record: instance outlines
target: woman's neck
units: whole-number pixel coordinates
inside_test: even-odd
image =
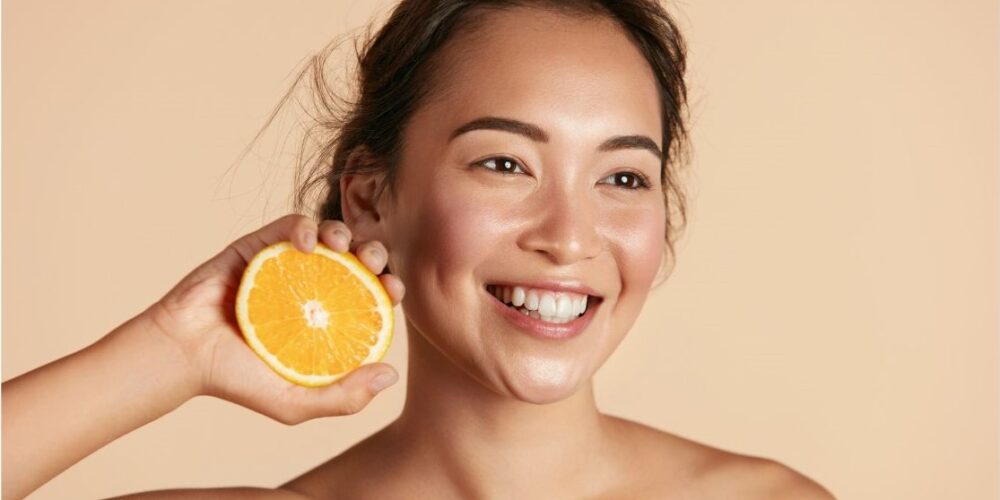
[[[550,481],[565,495],[568,480],[579,484],[581,475],[600,457],[607,457],[608,440],[605,419],[597,410],[590,379],[571,397],[548,404],[536,404],[501,395],[485,387],[456,366],[431,345],[408,323],[410,335],[406,402],[402,414],[390,427],[398,453],[414,461],[432,461],[449,476],[450,482],[472,488],[467,493],[477,497],[512,496],[511,486],[520,483],[537,493],[540,480]],[[532,477],[532,485],[522,483]]]

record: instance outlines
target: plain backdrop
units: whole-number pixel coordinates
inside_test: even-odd
[[[760,2],[688,2],[671,5],[689,42],[693,158],[688,181],[692,212],[673,275],[652,294],[635,327],[595,378],[601,409],[725,449],[777,459],[822,483],[841,499],[997,498],[998,112],[997,4],[993,1],[863,0],[830,1],[770,0]],[[238,237],[287,212],[295,145],[275,134],[233,166],[307,57],[338,35],[383,17],[395,2],[195,0],[145,1],[7,0],[2,11],[2,256],[2,372],[4,381],[89,345],[160,297],[185,274]],[[35,492],[36,499],[95,498],[160,488],[241,485],[275,486],[330,458],[392,420],[402,408],[405,382],[380,395],[363,413],[289,427],[224,401],[201,397],[101,449]],[[405,372],[406,336],[399,332],[387,359]]]

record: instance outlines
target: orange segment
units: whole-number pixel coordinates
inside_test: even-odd
[[[260,251],[251,261],[244,272],[237,295],[236,312],[240,328],[251,349],[269,366],[288,381],[305,386],[320,386],[332,383],[360,365],[382,360],[391,341],[394,323],[393,306],[387,293],[376,276],[350,252],[338,253],[319,242],[311,254],[302,253],[287,241],[274,244]]]

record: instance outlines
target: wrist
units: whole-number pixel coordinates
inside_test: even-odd
[[[142,356],[150,370],[147,374],[149,383],[157,390],[164,391],[164,395],[173,403],[174,407],[179,406],[189,399],[202,394],[201,375],[189,353],[174,339],[165,332],[155,316],[155,309],[151,307],[128,321],[112,332],[112,341]]]

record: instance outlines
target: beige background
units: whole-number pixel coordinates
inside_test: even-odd
[[[989,0],[939,3],[926,0],[810,2],[777,0],[762,2],[684,2],[679,16],[690,43],[694,151],[691,224],[679,247],[680,264],[665,285],[653,293],[634,330],[598,375],[597,392],[602,409],[723,448],[778,459],[824,484],[841,499],[997,498],[998,108],[997,5]],[[285,212],[295,142],[272,141],[227,172],[290,82],[293,69],[336,34],[359,26],[393,2],[143,1],[9,0],[3,3],[3,376],[5,380],[88,345],[151,303],[189,271],[238,236]],[[334,455],[393,419],[402,406],[402,384],[381,395],[363,414],[288,427],[223,401],[202,397],[100,450],[37,491],[37,499],[92,498],[158,488],[277,484]],[[387,359],[405,370],[405,339],[399,336]]]

